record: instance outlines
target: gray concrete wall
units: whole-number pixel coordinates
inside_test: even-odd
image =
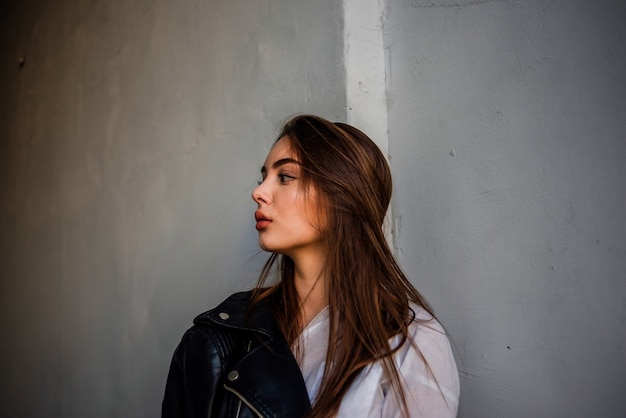
[[[461,417],[623,417],[626,382],[626,219],[626,51],[626,3],[618,1],[453,1],[389,0],[385,30],[388,64],[389,146],[396,187],[393,205],[397,251],[401,262],[420,290],[429,298],[457,344],[462,381]]]
[[[333,1],[247,0],[243,1],[101,0],[30,1],[14,2],[2,19],[0,126],[0,358],[4,359],[0,376],[0,417],[157,417],[172,351],[195,314],[209,308],[230,292],[251,287],[264,256],[258,250],[253,222],[254,205],[249,195],[258,178],[261,165],[283,119],[296,112],[311,112],[335,119],[346,119],[341,6]],[[22,68],[18,63],[21,53],[26,57]]]
[[[623,1],[479,1],[363,0],[378,17],[364,16],[358,2],[265,0],[220,1],[112,0],[46,2],[27,0],[8,6],[2,19],[0,97],[0,357],[4,359],[0,381],[0,417],[157,417],[170,354],[193,316],[231,292],[251,286],[264,257],[257,249],[249,195],[280,120],[297,111],[372,124],[371,110],[382,109],[376,142],[389,149],[396,187],[393,205],[394,244],[401,263],[418,288],[428,297],[457,344],[462,381],[461,417],[621,417],[621,393],[626,385],[625,327],[626,145],[625,40]],[[378,46],[386,51],[386,71],[380,75],[375,50]],[[387,104],[381,104],[377,77],[385,77]],[[375,40],[369,49],[354,38],[360,32]],[[343,28],[343,11],[350,14],[351,27]],[[383,25],[384,46],[376,40]]]

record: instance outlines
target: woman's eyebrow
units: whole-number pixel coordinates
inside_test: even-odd
[[[300,165],[302,164],[298,161],[292,158],[285,158],[278,160],[272,164],[272,168],[275,169],[283,165],[292,163],[293,164]],[[266,173],[267,171],[266,167],[264,165],[261,169],[261,173]]]

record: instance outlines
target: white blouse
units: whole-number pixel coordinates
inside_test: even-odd
[[[456,417],[459,393],[459,376],[447,336],[439,323],[420,307],[411,305],[418,318],[429,322],[413,322],[409,328],[410,334],[430,368],[430,373],[424,362],[414,347],[408,341],[395,353],[394,358],[403,386],[410,417],[431,418],[441,418]],[[384,374],[382,364],[378,361],[365,368],[354,381],[342,400],[337,418],[367,417],[390,418],[402,418],[401,409]],[[299,338],[301,358],[300,364],[310,399],[313,404],[318,393],[323,375],[328,341],[328,309],[324,308],[305,328]],[[390,339],[391,347],[397,346],[400,340],[399,335]]]

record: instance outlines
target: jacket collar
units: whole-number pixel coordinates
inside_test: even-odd
[[[254,306],[251,311],[247,310],[252,297],[252,291],[238,292],[230,296],[215,308],[197,316],[194,320],[194,324],[200,324],[209,322],[213,324],[230,328],[249,331],[259,332],[270,337],[280,333],[267,299],[264,300]]]

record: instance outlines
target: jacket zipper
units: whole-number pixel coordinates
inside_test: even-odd
[[[224,384],[224,388],[231,391],[233,393],[237,395],[240,399],[237,408],[236,417],[234,418],[239,418],[241,410],[242,401],[245,401],[241,395],[235,391],[231,389],[226,387]],[[257,415],[261,416],[261,414],[252,406],[247,402],[246,401],[246,405],[248,405]],[[246,352],[249,353],[251,347],[252,341],[249,341]]]
[[[225,385],[224,384],[224,389],[234,394],[253,411],[254,414],[261,418],[265,417],[260,413],[256,407],[255,407],[240,394],[240,393],[233,389]]]

